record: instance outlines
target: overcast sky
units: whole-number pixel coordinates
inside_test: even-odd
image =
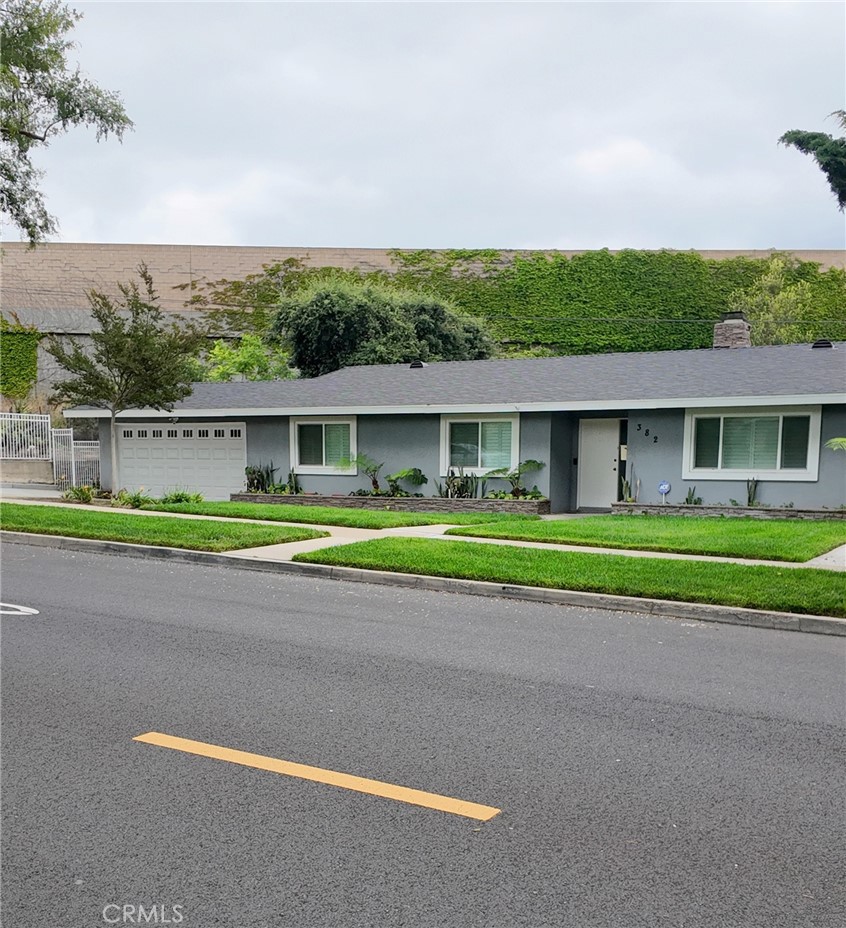
[[[41,156],[49,208],[60,218],[60,241],[367,247],[552,248],[843,248],[845,220],[813,159],[776,144],[783,131],[796,128],[839,133],[830,112],[844,107],[846,5],[804,2],[600,3],[71,2],[85,17],[75,30],[80,66],[103,87],[120,91],[136,129],[123,140],[96,143],[92,132],[76,128]]]

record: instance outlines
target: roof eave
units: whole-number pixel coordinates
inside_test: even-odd
[[[117,414],[117,419],[158,419],[195,418],[199,419],[245,417],[388,415],[450,414],[520,412],[592,412],[620,410],[705,408],[846,404],[846,393],[810,394],[695,397],[627,399],[604,399],[577,401],[483,404],[429,404],[372,406],[350,405],[341,406],[231,407],[200,408],[178,407],[172,410],[129,409]],[[111,418],[109,409],[68,408],[64,412],[65,418]]]

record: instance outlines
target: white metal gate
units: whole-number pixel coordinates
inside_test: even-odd
[[[82,486],[99,486],[100,477],[99,454],[99,441],[74,441],[72,428],[52,429],[54,481],[60,489]]]
[[[53,461],[54,481],[61,490],[73,486],[77,486],[74,463],[73,434],[73,428],[52,429],[53,453]]]
[[[73,441],[73,473],[76,486],[100,486],[100,464],[99,453],[100,443],[96,441]]]

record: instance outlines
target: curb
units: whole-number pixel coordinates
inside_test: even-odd
[[[676,618],[760,628],[846,637],[846,619],[703,604],[503,584],[491,582],[294,562],[265,560],[240,556],[236,553],[217,553],[61,536],[2,531],[0,537],[8,543],[57,548],[64,550],[86,552],[250,570],[261,572],[368,583],[438,592],[445,592],[619,611],[628,611],[668,618]]]

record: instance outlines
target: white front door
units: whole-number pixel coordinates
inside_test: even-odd
[[[612,503],[618,500],[618,480],[620,419],[602,419],[580,419],[578,466],[578,484],[577,505],[579,509],[588,508],[610,509]]]

